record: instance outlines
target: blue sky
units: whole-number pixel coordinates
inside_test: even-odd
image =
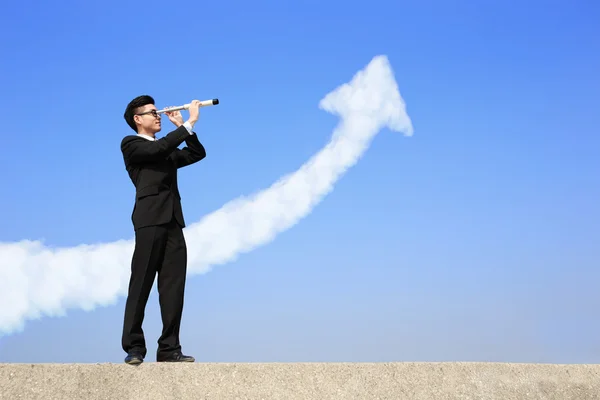
[[[59,6],[43,2],[9,3],[1,16],[2,44],[0,107],[4,110],[0,167],[4,172],[0,242],[11,243],[31,238],[59,248],[132,238],[131,212],[134,189],[126,173],[119,147],[122,136],[132,133],[121,116],[128,101],[140,94],[152,94],[160,107],[218,97],[222,104],[202,110],[196,129],[209,154],[205,160],[179,173],[186,221],[194,223],[232,199],[264,189],[284,175],[293,172],[327,143],[338,118],[317,108],[322,97],[348,80],[377,54],[387,55],[415,129],[412,138],[384,129],[357,164],[337,182],[333,191],[304,219],[270,243],[188,281],[181,338],[184,351],[202,361],[434,361],[600,362],[600,296],[596,287],[600,276],[600,184],[599,137],[600,6],[591,2],[429,2],[281,2],[193,3],[169,6],[164,2],[68,2]],[[22,330],[0,338],[0,362],[123,362],[120,344],[124,297],[114,304],[88,311],[71,308],[65,316],[28,320]],[[144,328],[152,362],[161,327],[157,296],[154,292],[148,303]]]

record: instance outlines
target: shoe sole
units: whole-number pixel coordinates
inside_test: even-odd
[[[124,362],[127,364],[132,365],[138,365],[142,363],[143,361],[138,359],[134,359],[134,360]]]

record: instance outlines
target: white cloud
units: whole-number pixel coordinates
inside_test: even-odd
[[[214,266],[232,261],[241,254],[273,240],[276,235],[298,223],[332,190],[335,183],[346,170],[357,162],[378,132],[385,127],[412,136],[413,128],[386,56],[377,56],[349,82],[326,95],[319,104],[321,109],[339,116],[341,121],[334,131],[330,142],[296,171],[283,177],[270,187],[251,196],[237,198],[184,229],[188,247],[188,275],[207,273]],[[124,240],[98,245],[82,245],[70,248],[49,248],[39,241],[25,241],[13,243],[0,243],[0,333],[9,333],[23,329],[26,320],[47,316],[64,315],[70,307],[87,310],[113,303],[127,293],[133,240]]]

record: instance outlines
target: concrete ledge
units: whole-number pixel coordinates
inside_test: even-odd
[[[179,399],[320,399],[415,399],[419,400],[474,399],[521,400],[525,399],[600,400],[600,365],[509,364],[503,363],[232,363],[162,364],[147,362],[137,367],[121,364],[0,364],[0,399],[52,400],[87,399]]]

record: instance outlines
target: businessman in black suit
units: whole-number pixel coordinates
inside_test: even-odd
[[[161,117],[151,96],[143,95],[135,98],[128,104],[124,116],[127,123],[136,133],[122,138],[121,147],[126,169],[136,189],[132,220],[135,232],[135,247],[131,264],[131,273],[125,310],[122,337],[122,348],[128,354],[124,361],[129,364],[139,364],[143,362],[147,351],[142,325],[147,302],[156,274],[158,274],[158,290],[163,329],[159,339],[156,357],[156,361],[185,362],[195,362],[194,357],[183,355],[179,339],[184,297],[185,282],[187,266],[187,249],[182,230],[185,226],[177,180],[177,169],[196,163],[206,157],[206,152],[192,128],[199,118],[199,101],[193,100],[189,109],[189,119],[184,123],[180,111],[165,113],[177,128],[159,140],[155,136],[161,129]],[[185,141],[187,146],[182,149],[177,147]]]

